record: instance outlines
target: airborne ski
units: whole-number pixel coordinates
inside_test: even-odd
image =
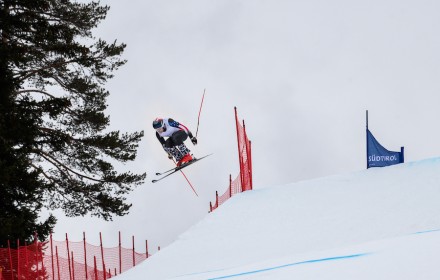
[[[188,162],[183,164],[180,166],[167,170],[163,172],[157,172],[156,175],[165,175],[157,179],[152,180],[152,183],[155,183],[177,172],[198,161],[211,155],[213,154],[209,154],[199,158],[196,158]]]

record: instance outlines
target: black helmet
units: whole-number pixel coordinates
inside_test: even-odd
[[[163,127],[164,125],[163,119],[159,118],[157,118],[153,121],[153,125],[152,123],[154,129],[157,129]]]

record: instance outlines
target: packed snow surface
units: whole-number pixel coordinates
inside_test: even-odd
[[[141,279],[332,279],[400,279],[440,279],[440,158],[426,160],[387,167],[370,169],[352,173],[254,190],[236,195],[182,235],[172,244],[138,266],[117,277],[118,280]]]

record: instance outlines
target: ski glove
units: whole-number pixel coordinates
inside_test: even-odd
[[[196,137],[192,137],[191,140],[191,141],[193,144],[194,145],[198,144],[197,143],[197,138]]]

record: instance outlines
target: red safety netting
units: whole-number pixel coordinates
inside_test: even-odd
[[[31,279],[42,279],[71,280],[78,279],[105,280],[122,273],[144,261],[149,256],[147,245],[145,254],[134,252],[134,244],[132,249],[123,248],[119,243],[119,247],[104,248],[101,243],[100,247],[85,242],[85,236],[84,240],[80,242],[64,241],[52,241],[44,243],[37,242],[28,246],[22,246],[18,249],[6,248],[0,248],[0,280]]]
[[[42,243],[37,242],[27,246],[21,246],[17,249],[4,248],[0,248],[0,280],[21,279],[43,279],[45,272],[43,265],[42,247]]]
[[[230,182],[229,187],[220,197],[216,191],[216,200],[214,204],[210,203],[210,210],[211,212],[217,208],[222,204],[228,199],[234,195],[243,191],[252,190],[252,169],[251,146],[251,142],[247,136],[244,121],[242,125],[238,119],[236,107],[235,110],[236,128],[237,132],[238,150],[240,168],[240,172],[236,179],[232,181],[231,176],[230,177]]]
[[[82,275],[76,279],[85,279],[87,278],[94,279],[87,276],[95,274],[95,261],[97,273],[103,277],[109,278],[112,276],[120,274],[135,266],[143,261],[148,257],[145,253],[143,254],[135,252],[134,249],[129,249],[119,246],[117,247],[105,248],[101,246],[96,246],[83,242],[74,242],[66,240],[62,242],[58,241],[52,241],[52,253],[48,250],[46,250],[47,254],[51,256],[54,254],[55,258],[58,251],[58,257],[68,261],[72,264],[70,270],[66,272],[72,274],[75,269],[75,275]],[[57,274],[57,269],[55,265],[54,273]],[[102,271],[107,271],[105,276]]]
[[[251,144],[247,136],[245,128],[244,121],[243,122],[243,126],[241,126],[237,118],[236,120],[237,124],[238,145],[239,149],[240,167],[240,173],[242,185],[242,191],[252,190],[252,177],[251,154]]]

